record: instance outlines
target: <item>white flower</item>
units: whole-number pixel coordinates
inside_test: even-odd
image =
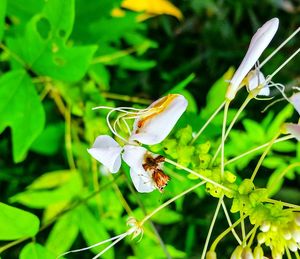
[[[296,110],[299,114],[300,116],[300,92],[298,92],[294,94],[290,97],[290,100]]]
[[[161,158],[149,152],[143,147],[139,146],[139,143],[150,145],[159,143],[165,139],[187,107],[187,101],[183,96],[176,94],[171,94],[156,101],[147,108],[143,110],[132,109],[133,111],[125,107],[112,109],[107,116],[107,121],[113,133],[120,138],[126,143],[123,148],[111,137],[107,135],[98,136],[93,145],[88,151],[93,157],[109,169],[110,172],[114,173],[118,172],[121,166],[121,157],[129,165],[131,178],[136,189],[140,192],[150,192],[157,188],[161,192],[171,178],[164,174],[161,167],[163,162]],[[109,117],[112,111],[117,111],[125,113],[118,117],[117,124],[121,118],[130,133],[127,140],[117,133],[116,127],[116,123],[112,126],[109,121]],[[135,120],[132,133],[130,131],[125,119],[132,119],[133,117]]]
[[[262,53],[269,44],[276,32],[278,28],[279,22],[278,18],[273,18],[267,22],[260,28],[257,31],[252,38],[249,47],[245,56],[232,78],[225,97],[229,100],[233,100],[241,84],[245,77],[258,60]]]
[[[286,123],[285,126],[288,133],[289,133],[299,141],[300,141],[300,124]]]
[[[250,92],[258,88],[260,89],[257,95],[264,96],[269,96],[270,94],[270,89],[268,83],[265,78],[265,77],[261,71],[255,70],[253,70],[249,72],[246,78],[247,80],[246,84],[248,88],[249,93]]]

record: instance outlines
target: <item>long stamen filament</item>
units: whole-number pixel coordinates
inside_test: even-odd
[[[225,135],[226,129],[227,115],[230,103],[230,102],[228,99],[225,104],[224,111],[223,123],[222,128],[221,148],[221,178],[223,178],[224,174],[224,170],[225,152]]]
[[[193,144],[206,128],[215,117],[220,111],[224,106],[226,102],[224,101],[216,110],[210,117],[198,132],[193,139],[191,143],[192,144]]]
[[[208,246],[213,229],[219,212],[223,199],[224,195],[222,195],[219,199],[214,215],[212,220],[210,226],[207,237],[205,243],[201,258],[202,259],[206,258],[205,257]]]
[[[264,61],[260,63],[259,68],[260,70],[276,53],[288,42],[300,31],[300,27],[298,27],[291,35],[276,48]]]

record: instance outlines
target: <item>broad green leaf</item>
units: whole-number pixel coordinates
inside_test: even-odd
[[[80,230],[88,246],[90,246],[99,242],[110,238],[110,236],[107,232],[103,223],[100,219],[96,219],[94,215],[91,212],[86,206],[81,206],[77,209],[78,217],[78,222]],[[102,254],[102,258],[114,258],[114,250],[115,249],[111,248],[103,255]],[[104,246],[100,246],[90,249],[94,253],[98,253],[105,248],[102,247]]]
[[[23,247],[23,248],[20,254],[20,259],[56,259],[56,255],[52,253],[43,246],[37,243],[30,243]],[[62,235],[63,237],[63,232]],[[59,255],[58,253],[57,255]]]
[[[72,30],[74,19],[74,0],[68,0],[64,1],[56,0],[49,0],[45,5],[43,12],[34,16],[28,23],[25,30],[24,36],[7,39],[7,43],[10,49],[25,61],[26,65],[33,69],[36,73],[49,76],[59,80],[71,81],[78,81],[84,76],[88,68],[91,59],[97,47],[95,46],[76,46],[72,47],[66,46],[66,41]],[[26,46],[32,46],[29,48]]]
[[[7,11],[8,15],[16,17],[23,22],[27,22],[34,15],[42,10],[44,2],[46,2],[43,0],[7,0]]]
[[[271,156],[273,157],[266,157],[263,162],[263,166],[268,168],[271,169],[275,169],[281,166],[284,166],[285,165],[285,161],[281,157],[275,156]]]
[[[276,151],[283,152],[292,152],[296,150],[296,145],[293,141],[287,140],[286,141],[275,143],[272,145],[272,149]]]
[[[8,125],[12,130],[13,156],[15,162],[19,162],[24,159],[30,146],[37,137],[42,131],[45,121],[45,116],[43,107],[29,76],[28,76],[24,70],[14,70],[3,75],[0,79],[0,99],[1,97],[0,110],[1,117],[0,124],[0,134]]]
[[[58,219],[55,224],[50,233],[46,242],[46,248],[51,251],[58,255],[63,253],[70,249],[77,236],[79,231],[77,223],[75,220],[74,213],[70,212],[69,212]]]
[[[1,42],[4,32],[5,24],[5,20],[6,10],[7,0],[1,0],[0,5],[0,40]]]
[[[282,167],[277,168],[271,175],[268,180],[267,187],[268,193],[270,197],[277,193],[281,188],[282,185],[284,181],[284,178],[278,178],[282,173],[283,170],[285,170],[285,166],[280,166]]]
[[[33,143],[29,149],[40,154],[47,155],[52,155],[56,153],[63,148],[64,141],[65,127],[64,123],[60,122],[62,123],[49,124],[51,125],[46,126],[44,130],[42,132]]]
[[[78,173],[73,173],[73,174],[70,180],[61,186],[55,189],[51,190],[30,190],[17,194],[10,198],[10,202],[17,202],[22,204],[31,208],[44,208],[48,206],[56,203],[65,202],[72,200],[75,196],[79,195],[82,189],[82,183],[80,177]]]
[[[10,206],[0,202],[0,240],[12,240],[27,237],[31,237],[35,236],[39,229],[39,219],[35,215],[28,212],[15,207]]]
[[[242,122],[246,130],[248,135],[251,139],[253,142],[258,143],[262,143],[265,139],[265,132],[263,128],[262,128],[260,124],[255,121],[248,119],[244,119],[243,122]]]
[[[62,185],[71,179],[75,172],[70,170],[63,170],[59,171],[55,171],[47,173],[45,173],[32,182],[27,188],[27,189],[32,190],[46,189],[50,189]]]

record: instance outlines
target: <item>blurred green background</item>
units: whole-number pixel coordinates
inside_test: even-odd
[[[25,222],[24,214],[5,221],[5,207],[2,212],[0,227],[1,245],[5,245],[28,236],[35,236],[2,252],[1,258],[51,258],[65,251],[90,245],[125,231],[128,215],[133,211],[134,216],[141,219],[145,211],[150,212],[164,201],[191,186],[191,181],[175,173],[164,193],[139,194],[133,190],[128,175],[128,168],[124,166],[121,173],[107,176],[104,169],[87,154],[86,149],[91,146],[96,136],[109,133],[105,120],[106,111],[90,109],[98,105],[143,107],[170,91],[180,92],[188,98],[190,105],[181,125],[185,126],[187,121],[192,122],[193,130],[197,130],[210,115],[213,103],[223,99],[226,84],[223,76],[230,67],[237,67],[245,54],[252,35],[263,23],[273,17],[281,19],[278,32],[263,56],[271,52],[300,25],[300,2],[286,0],[238,1],[187,0],[170,2],[159,0],[122,1],[118,0],[1,0],[0,5],[0,99],[0,196],[2,202],[32,213],[37,216]],[[153,222],[164,244],[160,244],[152,227],[148,224],[143,240],[138,243],[127,238],[105,254],[104,258],[199,258],[217,200],[206,195],[204,189],[200,189],[173,204],[154,218]],[[244,142],[238,152],[267,141],[270,135],[264,135],[255,143],[257,135],[250,137],[253,127],[259,131],[267,130],[274,117],[286,104],[280,103],[273,107],[274,112],[267,116],[259,112],[266,106],[266,102],[252,102],[245,113],[249,121],[239,125],[241,129],[247,128],[244,133],[236,132],[229,144],[229,155],[237,155],[234,146],[239,145],[242,137]],[[299,85],[299,73],[300,59],[297,57],[273,79],[287,85],[287,95],[292,93],[291,85]],[[300,148],[293,141],[286,146],[278,148],[281,155],[280,161],[270,161],[265,166],[268,175],[289,162],[288,154],[297,154],[299,159]],[[295,37],[262,70],[268,75],[299,47],[299,37]],[[299,204],[299,176],[290,173],[290,181],[278,195]],[[203,140],[217,141],[220,133],[220,123],[216,122]],[[232,252],[234,245],[233,239],[227,238],[221,245],[224,256]],[[25,227],[14,235],[4,234],[5,225],[16,224]],[[250,158],[231,170],[247,175],[247,165],[252,162]],[[79,254],[71,254],[65,258],[92,258],[93,252],[86,251]],[[292,110],[287,107],[277,125],[292,115]],[[212,85],[221,88],[209,99],[207,94]],[[220,233],[224,227],[220,224],[212,237]],[[237,107],[241,102],[238,98],[232,106]],[[262,176],[257,182],[264,184],[266,180]],[[39,221],[43,229],[37,233]],[[271,93],[277,98],[278,94],[275,90]],[[31,254],[33,250],[37,251],[36,257]],[[222,78],[216,86],[215,81]],[[91,251],[100,251],[101,247]]]

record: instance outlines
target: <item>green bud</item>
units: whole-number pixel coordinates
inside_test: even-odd
[[[226,181],[230,183],[234,183],[236,180],[236,176],[232,173],[229,171],[225,171],[224,173],[224,177]]]
[[[211,145],[209,141],[206,142],[202,144],[197,145],[197,151],[200,155],[203,154],[207,154],[209,152]]]
[[[161,143],[158,144],[149,146],[150,151],[152,151],[154,153],[160,153],[162,151],[163,147]]]
[[[209,166],[211,159],[212,158],[210,154],[201,154],[199,155],[200,167],[201,169],[205,169]]]
[[[241,194],[248,194],[253,191],[255,187],[253,183],[250,179],[244,179],[242,183],[240,185],[238,191]]]
[[[173,159],[177,159],[178,156],[177,151],[177,145],[178,145],[176,140],[174,139],[166,139],[162,144],[164,152],[168,155]]]
[[[237,246],[235,250],[233,252],[230,258],[231,259],[242,259],[242,257],[243,247],[241,246]]]
[[[264,253],[262,247],[259,245],[255,247],[253,253],[254,259],[259,259],[264,258]]]
[[[188,166],[190,164],[192,157],[194,153],[194,149],[196,149],[192,146],[180,146],[177,148],[178,156],[178,163],[184,166]]]
[[[192,136],[192,129],[190,125],[186,126],[186,127],[181,129],[176,132],[175,137],[179,140],[179,144],[182,145],[187,145],[191,142],[193,137]]]
[[[208,251],[206,254],[206,259],[217,259],[217,255],[215,251]]]
[[[256,189],[250,193],[249,198],[252,205],[253,206],[255,206],[262,201],[266,199],[268,195],[267,190],[268,189],[262,188],[258,189]]]

